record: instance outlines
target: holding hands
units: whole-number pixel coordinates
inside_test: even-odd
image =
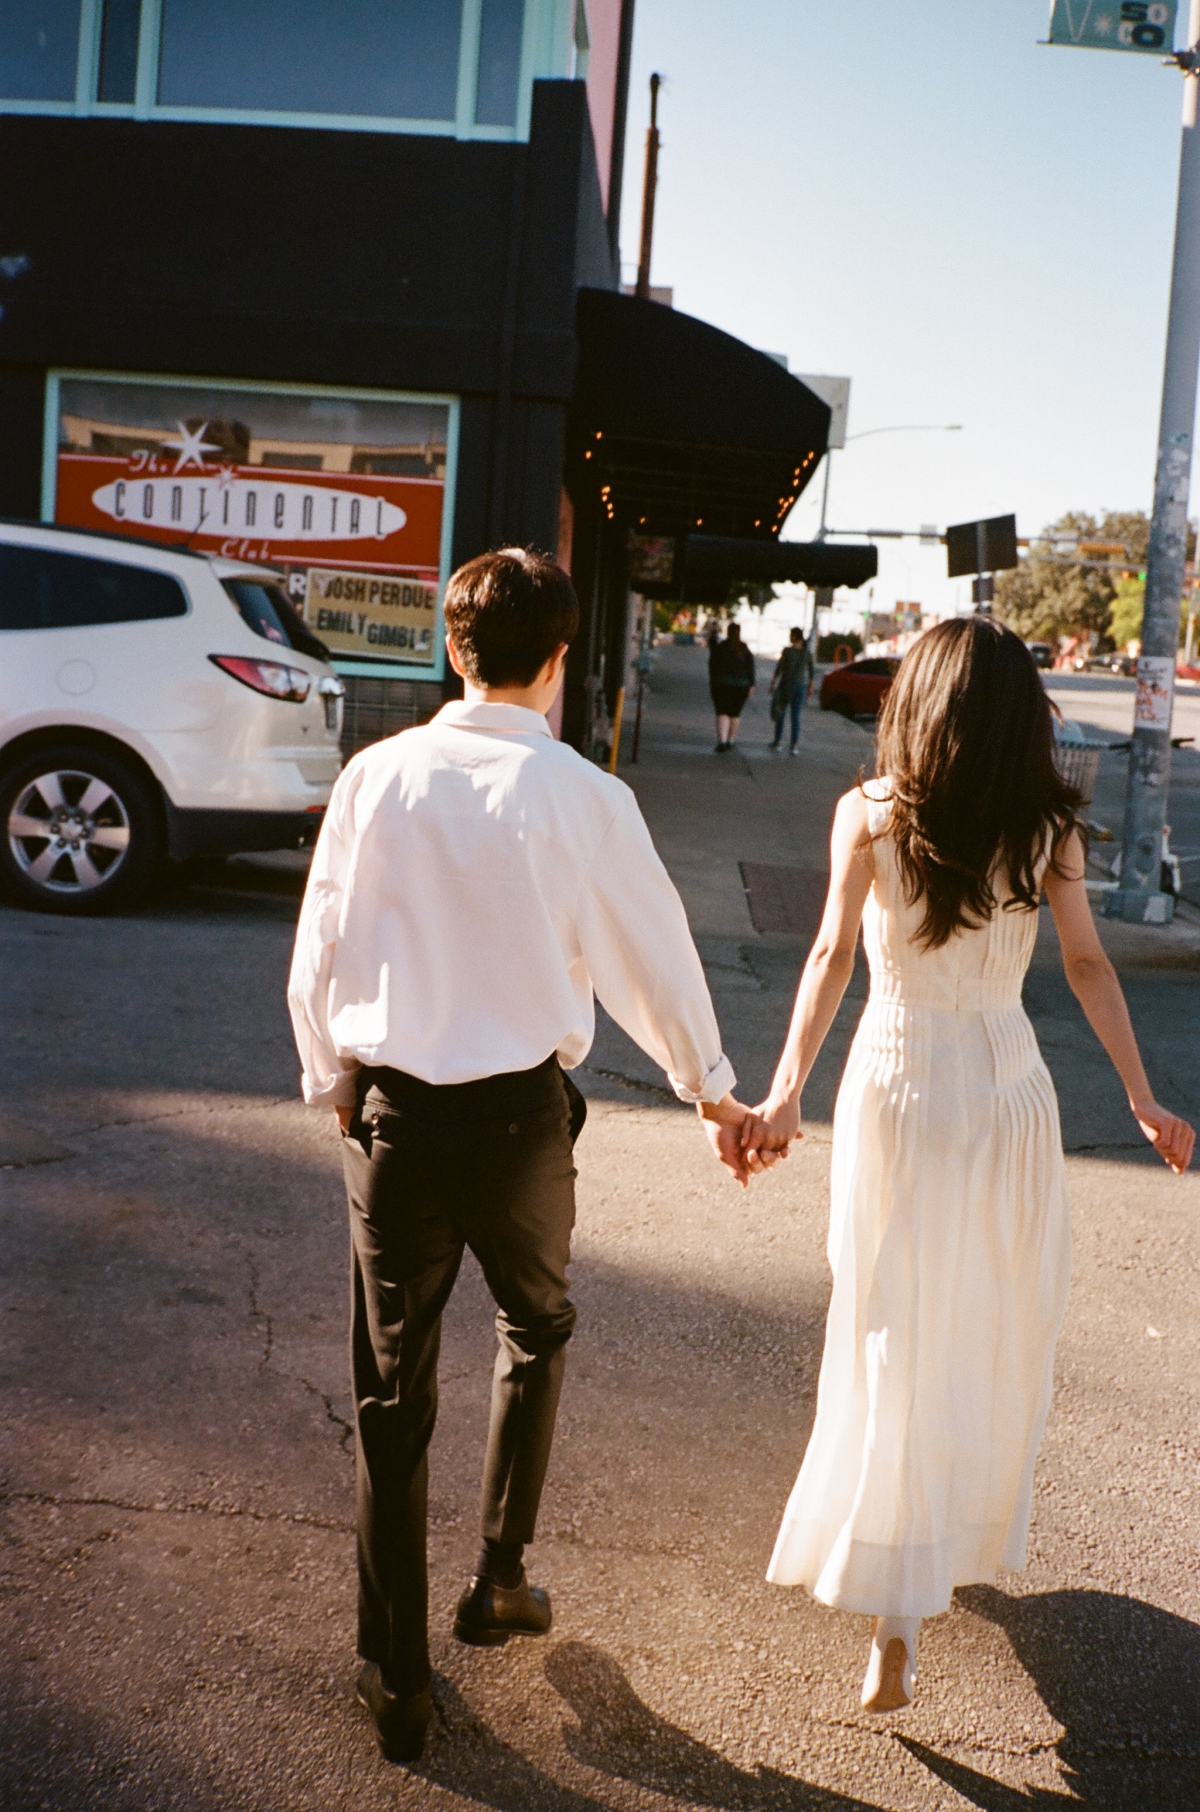
[[[791,1142],[800,1137],[798,1104],[773,1104],[770,1099],[757,1109],[750,1109],[729,1094],[719,1103],[697,1103],[697,1109],[716,1157],[742,1188],[746,1188],[753,1176],[764,1174],[787,1156]]]

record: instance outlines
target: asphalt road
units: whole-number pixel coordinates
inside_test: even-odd
[[[485,1290],[469,1265],[447,1315],[432,1475],[431,1551],[438,1719],[426,1760],[411,1774],[381,1762],[354,1701],[352,1480],[345,1371],[346,1237],[332,1119],[301,1108],[282,998],[296,886],[233,867],[120,921],[81,922],[0,910],[0,1263],[3,1569],[0,1803],[14,1812],[333,1812],[333,1808],[493,1808],[495,1812],[854,1808],[1200,1808],[1200,1590],[1197,1583],[1197,1177],[1175,1182],[1144,1148],[1062,982],[1045,925],[1028,1001],[1061,1095],[1074,1210],[1077,1267],[1026,1572],[966,1592],[925,1631],[919,1705],[892,1720],[868,1721],[856,1706],[868,1625],[762,1583],[765,1563],[811,1420],[828,1284],[823,1253],[832,1093],[865,986],[857,975],[807,1100],[808,1139],[779,1172],[743,1197],[714,1166],[688,1112],[671,1103],[651,1065],[607,1025],[581,1078],[592,1107],[583,1138],[573,1290],[580,1312],[534,1570],[555,1596],[556,1627],[546,1642],[481,1653],[455,1644],[448,1623],[471,1560],[493,1336]],[[729,1049],[750,1094],[766,1083],[806,940],[754,933],[738,873],[744,859],[820,870],[831,802],[871,752],[863,730],[812,713],[801,761],[769,759],[761,700],[748,711],[743,754],[711,758],[701,656],[682,649],[662,661],[636,786],[695,922]],[[1186,929],[1111,928],[1158,1087],[1183,1108],[1200,1111],[1195,1045],[1200,939]]]
[[[1171,828],[1171,848],[1180,857],[1183,897],[1200,906],[1200,684],[1182,681],[1177,685],[1171,735],[1192,738],[1194,744],[1173,750],[1167,817]],[[1046,689],[1066,718],[1077,721],[1091,739],[1106,742],[1128,739],[1132,728],[1135,682],[1127,678],[1094,674],[1071,675],[1055,673],[1046,675]],[[1100,756],[1097,789],[1090,816],[1113,832],[1119,849],[1123,822],[1127,763],[1125,754],[1116,752]],[[1106,845],[1093,844],[1094,855],[1103,862]]]

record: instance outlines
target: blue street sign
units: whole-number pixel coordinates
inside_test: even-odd
[[[1052,44],[1168,55],[1173,51],[1177,0],[1052,0],[1048,42]]]

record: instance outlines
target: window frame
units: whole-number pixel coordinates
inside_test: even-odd
[[[575,0],[525,0],[518,88],[516,123],[512,127],[475,124],[482,0],[461,0],[461,34],[455,118],[447,120],[225,108],[162,106],[157,99],[163,0],[142,0],[135,97],[130,103],[102,102],[97,98],[98,90],[103,0],[81,0],[75,100],[9,100],[0,95],[0,114],[81,116],[260,125],[451,137],[468,140],[509,142],[528,140],[533,82],[540,77],[570,77],[574,72]]]
[[[330,663],[339,675],[442,683],[447,669],[443,608],[445,586],[452,571],[461,398],[451,393],[407,391],[170,373],[147,373],[63,367],[47,370],[45,385],[40,523],[47,528],[61,527],[55,522],[60,421],[60,384],[65,380],[106,382],[140,386],[195,386],[208,390],[220,389],[348,400],[441,405],[447,408],[447,435],[440,538],[437,601],[434,629],[435,657],[433,664],[380,658],[356,659],[351,655],[331,654]]]

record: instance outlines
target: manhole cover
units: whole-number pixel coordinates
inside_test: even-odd
[[[822,871],[743,861],[740,867],[753,925],[759,933],[782,933],[812,938],[819,927],[828,886],[828,874]]]

